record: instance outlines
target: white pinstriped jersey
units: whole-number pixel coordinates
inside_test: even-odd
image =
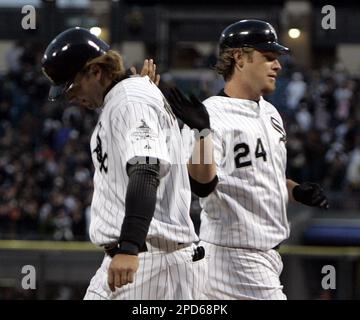
[[[220,246],[266,250],[273,248],[289,236],[289,228],[286,212],[288,197],[285,172],[286,166],[286,149],[285,144],[286,136],[281,117],[275,107],[262,98],[258,103],[253,101],[219,96],[213,96],[204,101],[210,116],[211,125],[213,130],[214,152],[219,182],[214,192],[207,197],[200,199],[200,204],[203,209],[201,217],[200,239]]]
[[[94,182],[94,191],[91,209],[90,238],[93,243],[100,245],[116,241],[119,237],[125,213],[125,199],[128,181],[126,170],[127,163],[142,157],[158,158],[160,162],[160,172],[161,178],[157,193],[157,200],[155,212],[149,230],[147,238],[159,238],[180,243],[190,243],[198,240],[189,213],[191,198],[190,188],[180,132],[176,121],[169,109],[161,92],[151,81],[148,77],[132,77],[122,81],[112,88],[105,97],[103,109],[99,118],[98,123],[93,133],[90,144],[93,162],[95,167]],[[140,202],[143,195],[139,195]]]

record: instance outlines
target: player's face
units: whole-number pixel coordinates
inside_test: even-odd
[[[252,56],[252,60],[245,62],[243,71],[245,78],[249,85],[253,90],[261,95],[269,94],[275,90],[276,86],[276,79],[281,68],[278,58],[280,54],[276,52],[262,52],[255,50]]]
[[[66,94],[66,97],[69,102],[76,105],[90,109],[95,109],[101,107],[103,103],[103,95],[104,89],[100,82],[101,74],[94,72],[93,73],[91,69],[89,73],[83,74],[79,73],[75,78],[72,86]]]

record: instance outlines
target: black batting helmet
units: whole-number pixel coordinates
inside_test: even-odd
[[[249,47],[254,48],[260,51],[273,51],[285,53],[290,50],[286,47],[279,44],[276,32],[272,25],[270,23],[260,20],[248,19],[250,20],[242,20],[230,25],[225,28],[221,34],[219,44],[220,52],[227,48],[234,48]]]
[[[52,84],[49,94],[49,100],[54,101],[64,93],[71,85],[77,73],[82,70],[86,63],[90,60],[106,53],[109,49],[109,45],[94,35],[89,30],[79,27],[78,27],[68,29],[61,33],[53,39],[46,49],[42,59],[42,69],[45,75],[48,77]]]

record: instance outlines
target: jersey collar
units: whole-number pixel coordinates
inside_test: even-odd
[[[259,101],[245,99],[233,98],[226,94],[223,87],[223,89],[221,89],[217,95],[218,96],[226,97],[232,99],[241,100],[244,106],[248,107],[249,109],[257,114],[260,112],[260,108],[261,102],[263,99],[263,97],[261,96]]]

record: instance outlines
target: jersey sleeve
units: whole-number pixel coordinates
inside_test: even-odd
[[[214,159],[218,168],[222,167],[224,162],[225,162],[226,150],[226,143],[224,142],[226,139],[220,127],[217,125],[218,117],[217,111],[213,109],[211,104],[207,101],[207,104],[205,100],[203,103],[204,103],[209,113],[212,132],[212,137],[214,148]]]
[[[181,130],[181,132],[183,147],[185,155],[185,159],[188,161],[191,158],[194,146],[195,140],[195,138],[192,130],[185,124]]]
[[[128,102],[116,111],[112,117],[112,125],[113,133],[118,143],[123,165],[132,164],[144,164],[146,163],[155,164],[159,159],[160,163],[160,176],[166,175],[170,167],[170,158],[166,140],[166,131],[161,124],[164,121],[163,116],[156,108],[149,104],[137,102]]]
[[[220,168],[222,165],[225,158],[225,153],[224,146],[221,133],[218,130],[214,129],[213,128],[212,137],[214,148],[214,159],[217,166],[218,167]]]

